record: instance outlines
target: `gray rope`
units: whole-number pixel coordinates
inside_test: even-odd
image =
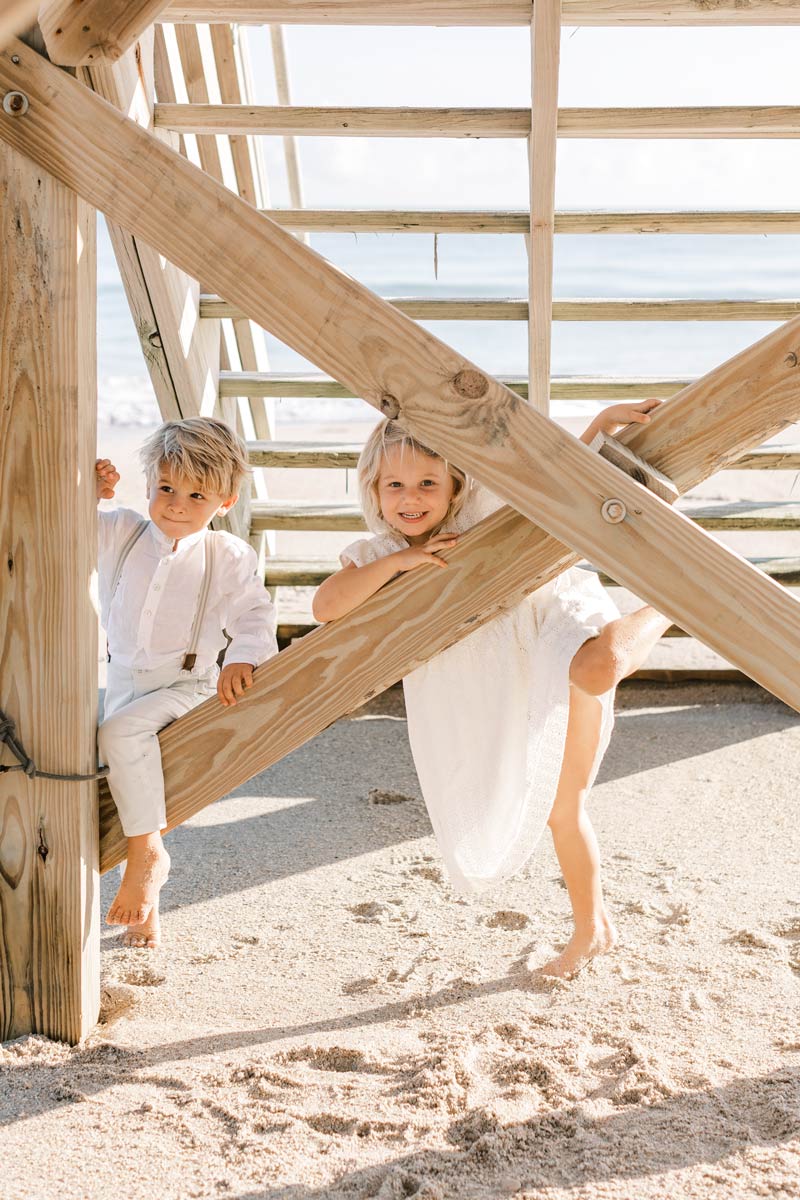
[[[67,774],[47,772],[39,769],[28,755],[16,737],[16,727],[14,721],[0,709],[0,742],[4,742],[18,760],[19,766],[0,765],[0,773],[22,771],[30,778],[34,777],[73,782],[84,782],[98,780],[107,776],[109,768],[104,768],[92,774]]]

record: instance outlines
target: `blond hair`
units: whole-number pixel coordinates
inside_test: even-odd
[[[185,419],[165,422],[145,441],[140,450],[140,459],[149,484],[154,481],[162,467],[167,467],[177,476],[200,485],[201,489],[228,499],[237,494],[242,480],[249,471],[245,442],[226,424],[214,418],[192,417]]]
[[[469,481],[466,474],[443,457],[414,438],[395,421],[383,419],[371,432],[360,455],[358,463],[358,482],[362,508],[368,528],[374,532],[390,529],[381,512],[378,490],[378,484],[382,462],[388,450],[399,445],[404,452],[418,453],[442,461],[454,482],[453,494],[443,525],[459,513],[469,492]]]

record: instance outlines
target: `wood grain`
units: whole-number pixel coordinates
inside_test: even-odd
[[[531,0],[171,0],[163,19],[178,22],[215,21],[244,23],[469,26],[523,26],[531,23]],[[677,0],[667,3],[662,0],[562,0],[562,22],[566,25],[653,25],[726,26],[791,25],[800,23],[800,11],[795,0],[713,0]]]
[[[529,158],[530,223],[528,245],[528,357],[529,401],[540,413],[549,414],[551,325],[553,316],[553,252],[559,73],[561,26],[561,0],[536,0],[531,27],[531,64],[532,98]]]
[[[96,770],[97,624],[89,593],[96,544],[94,479],[96,390],[95,333],[95,214],[68,189],[5,144],[0,144],[0,435],[0,538],[3,582],[0,591],[0,706],[16,723],[18,737],[41,770],[83,774]],[[96,784],[37,780],[18,772],[0,775],[0,1042],[32,1032],[75,1043],[95,1022],[99,1006],[99,898]],[[2,763],[17,762],[3,746]]]
[[[334,107],[196,104],[158,104],[155,113],[156,126],[187,134],[246,133],[262,135],[474,138],[523,138],[531,133],[531,110],[507,107],[464,108]],[[605,139],[628,138],[668,139],[721,138],[795,138],[800,136],[800,106],[682,106],[639,108],[563,108],[558,110],[557,133],[559,138]]]
[[[166,0],[45,0],[40,9],[39,23],[51,61],[63,66],[75,66],[103,61],[112,62],[121,58],[148,29],[166,6]]]
[[[719,299],[715,300],[673,299],[574,299],[554,299],[552,309],[552,320],[565,322],[654,321],[785,321],[800,314],[800,300]],[[405,315],[416,320],[451,320],[524,321],[528,319],[528,304],[526,300],[514,298],[464,298],[386,297],[386,301]],[[201,316],[215,319],[241,315],[242,308],[217,296],[204,295],[199,303]]]
[[[296,232],[377,232],[526,234],[530,231],[529,211],[413,210],[382,210],[269,208],[261,211],[283,227]],[[564,211],[554,213],[554,233],[559,234],[670,234],[733,234],[800,233],[800,212],[794,210],[702,211]]]

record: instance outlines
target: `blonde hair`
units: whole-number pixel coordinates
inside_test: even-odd
[[[372,531],[386,531],[391,528],[383,517],[378,496],[378,484],[382,463],[388,450],[399,445],[403,452],[417,453],[442,461],[454,482],[453,494],[443,525],[459,513],[469,492],[469,481],[466,474],[436,452],[419,442],[404,430],[396,421],[383,419],[371,432],[360,455],[358,463],[358,482],[362,507],[368,528]]]
[[[228,499],[237,494],[242,480],[249,472],[245,442],[226,424],[214,418],[193,417],[185,419],[165,422],[145,441],[140,450],[140,459],[149,484],[153,482],[164,465],[179,477],[201,485],[201,489]]]

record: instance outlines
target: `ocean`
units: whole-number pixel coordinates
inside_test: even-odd
[[[560,235],[555,239],[554,297],[607,298],[800,299],[800,240],[796,236]],[[527,261],[523,237],[511,235],[439,235],[435,249],[433,235],[403,234],[313,234],[311,246],[336,265],[383,296],[524,297],[527,292]],[[555,322],[552,331],[552,374],[690,376],[703,373],[766,334],[775,325],[762,322]],[[117,425],[146,426],[158,421],[158,411],[103,221],[99,224],[99,418]],[[523,322],[445,322],[429,322],[426,327],[493,374],[527,373],[527,325]],[[373,418],[363,401],[308,399],[278,400],[277,422],[310,424]],[[267,334],[270,371],[314,371],[319,369]],[[593,404],[560,402],[554,406],[554,416],[594,412]]]

